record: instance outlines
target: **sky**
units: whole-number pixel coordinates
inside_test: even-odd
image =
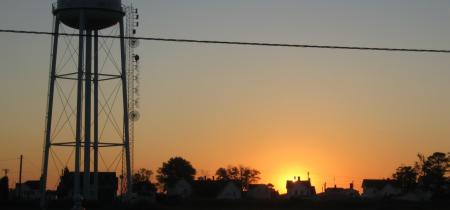
[[[351,182],[360,187],[363,178],[388,178],[401,164],[414,164],[417,153],[430,154],[435,151],[450,152],[450,55],[434,53],[387,52],[243,46],[233,46],[145,41],[135,50],[140,56],[140,119],[135,124],[135,168],[148,168],[154,171],[172,156],[180,156],[189,160],[201,175],[212,176],[217,168],[232,165],[244,165],[261,170],[261,183],[273,183],[280,192],[285,192],[285,182],[296,176],[306,177],[309,171],[313,183],[320,192],[324,183],[346,187]],[[133,0],[140,13],[138,36],[214,40],[404,48],[450,49],[450,2],[442,0],[377,0],[226,0]],[[0,105],[0,168],[9,168],[12,181],[17,181],[18,166],[16,158],[22,153],[25,157],[25,179],[38,179],[41,164],[50,55],[50,37],[0,33],[0,95],[2,99]],[[0,9],[0,29],[52,31],[51,1],[3,0]],[[53,172],[51,187],[56,183],[57,172]]]

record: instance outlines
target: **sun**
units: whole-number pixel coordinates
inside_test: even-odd
[[[294,179],[298,179],[299,176],[301,180],[306,180],[308,177],[308,171],[302,168],[298,167],[287,167],[282,169],[277,173],[275,174],[272,180],[273,180],[273,184],[275,189],[281,194],[285,194],[287,192],[286,187],[286,182],[289,181],[293,181]]]

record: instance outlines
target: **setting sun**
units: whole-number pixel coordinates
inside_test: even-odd
[[[272,180],[276,180],[273,184],[276,190],[281,194],[287,193],[286,192],[286,182],[290,180],[290,181],[294,181],[294,178],[299,179],[296,177],[300,177],[301,180],[307,180],[308,178],[308,172],[305,170],[299,167],[286,167],[278,172],[274,177]],[[310,177],[312,182],[315,178],[311,177]]]

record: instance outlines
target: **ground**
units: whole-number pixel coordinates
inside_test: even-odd
[[[239,201],[235,202],[223,201],[195,201],[173,202],[168,202],[157,204],[140,203],[138,204],[122,204],[118,203],[101,205],[97,204],[87,204],[87,210],[173,210],[391,210],[447,210],[450,205],[450,201],[430,202],[405,202],[383,201],[376,201],[370,202],[364,201],[330,202],[286,200],[280,201]],[[10,202],[6,203],[0,203],[0,209],[5,210],[25,210],[38,209],[38,203],[34,202]],[[48,210],[67,210],[71,209],[70,202],[51,203]]]

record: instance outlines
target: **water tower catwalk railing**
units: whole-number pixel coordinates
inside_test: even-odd
[[[129,123],[129,109],[127,69],[127,55],[125,41],[124,17],[125,13],[120,0],[59,0],[53,5],[54,25],[54,33],[52,43],[52,47],[50,76],[43,158],[41,180],[42,205],[45,205],[50,151],[51,147],[75,147],[73,193],[74,209],[81,209],[82,198],[97,200],[98,192],[98,162],[99,148],[106,147],[121,147],[124,152],[125,165],[126,195],[130,194],[132,185],[131,174],[132,170],[131,165]],[[122,91],[122,110],[123,114],[122,129],[122,138],[119,143],[115,142],[106,142],[99,140],[99,88],[102,81],[121,80]],[[73,140],[56,142],[52,137],[53,130],[52,123],[54,108],[55,85],[56,81],[76,81],[76,109],[75,136]],[[111,27],[119,23],[120,33],[120,74],[105,74],[99,72],[99,31]],[[74,29],[78,30],[78,55],[77,68],[72,72],[61,74],[57,73],[58,43],[61,23]],[[84,148],[84,163],[83,182],[81,187],[81,154]],[[93,152],[93,167],[94,179],[92,184],[90,179],[91,163],[91,148]]]

